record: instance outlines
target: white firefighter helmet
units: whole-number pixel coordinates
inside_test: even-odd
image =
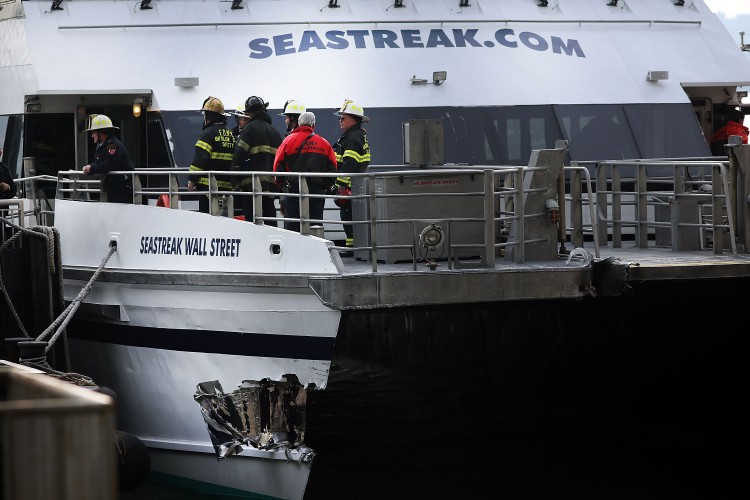
[[[346,114],[356,117],[360,119],[365,122],[369,122],[369,118],[364,115],[364,109],[358,104],[350,99],[346,99],[339,110],[335,114],[339,116]]]
[[[284,106],[283,112],[279,114],[279,116],[294,115],[299,115],[302,113],[306,112],[306,108],[304,104],[294,99],[289,99],[291,100],[287,100]]]
[[[109,117],[103,114],[96,114],[90,116],[90,123],[89,127],[86,131],[92,131],[110,129],[119,129],[119,127],[114,126],[113,123]]]

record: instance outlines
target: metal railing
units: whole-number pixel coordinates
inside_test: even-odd
[[[208,196],[211,215],[233,217],[240,197],[253,197],[255,224],[299,223],[301,234],[325,235],[335,243],[334,250],[354,253],[359,259],[371,261],[374,272],[380,262],[389,263],[411,261],[415,270],[419,262],[429,264],[447,259],[449,269],[460,267],[493,267],[508,247],[516,247],[516,262],[523,261],[523,247],[538,240],[524,238],[528,225],[547,221],[545,212],[525,213],[523,178],[540,167],[495,166],[416,169],[405,166],[386,166],[383,170],[351,175],[353,189],[350,197],[333,194],[312,194],[307,187],[307,175],[298,173],[276,173],[277,178],[287,178],[300,186],[299,194],[263,190],[260,180],[268,172],[191,172],[173,169],[139,169],[134,172],[134,203],[155,204],[162,195],[167,195],[170,208],[197,210],[196,196]],[[99,180],[76,171],[59,172],[56,197],[85,201],[101,201],[105,199]],[[300,202],[300,217],[292,219],[281,214],[278,200],[276,217],[262,217],[262,198],[267,197],[279,198],[297,196]],[[348,199],[352,204],[354,220],[345,222],[353,227],[355,247],[346,247],[337,235],[343,235],[343,223],[334,202],[339,199]],[[223,190],[218,188],[217,177],[252,177],[251,189],[247,191]],[[324,198],[326,205],[323,219],[310,218],[309,201],[314,198]],[[208,191],[187,191],[187,180],[199,176],[209,178]],[[329,179],[332,185],[339,174],[314,173],[313,177]],[[516,238],[508,238],[509,229],[515,225]],[[430,229],[436,241],[426,238]]]
[[[611,243],[614,248],[620,248],[625,234],[632,235],[636,246],[642,249],[659,246],[671,246],[674,251],[712,249],[714,253],[721,254],[728,245],[734,255],[738,253],[735,219],[737,211],[735,169],[728,160],[713,159],[609,161],[596,163],[596,210],[599,238],[603,246]]]
[[[597,259],[602,246],[620,247],[624,238],[633,237],[637,247],[670,246],[675,250],[711,249],[718,254],[724,250],[724,238],[708,237],[727,233],[732,253],[737,253],[734,219],[737,204],[725,193],[733,193],[732,170],[726,161],[714,160],[657,160],[596,162],[596,189],[592,188],[591,165],[576,162],[560,170],[559,185],[553,188],[559,204],[560,219],[555,236],[539,235],[539,225],[550,224],[550,214],[545,208],[527,204],[526,199],[549,187],[530,188],[526,178],[547,167],[505,166],[451,166],[428,168],[401,166],[371,166],[367,173],[351,174],[352,194],[346,198],[333,192],[312,195],[307,187],[307,177],[327,178],[332,185],[338,174],[274,173],[277,179],[289,178],[300,187],[298,194],[263,189],[260,180],[269,172],[193,172],[175,169],[141,169],[129,173],[134,176],[134,203],[155,205],[164,194],[171,209],[198,210],[197,196],[207,196],[212,216],[234,217],[241,197],[253,197],[254,224],[299,223],[299,233],[324,237],[334,242],[333,251],[352,252],[357,259],[370,262],[376,272],[380,263],[411,262],[414,270],[419,262],[432,267],[439,261],[448,261],[448,268],[491,268],[512,249],[514,263],[528,260],[528,249],[537,244],[559,244],[560,251],[532,260],[552,260],[565,257],[570,251],[566,244],[579,249],[590,244]],[[99,180],[76,171],[59,172],[56,197],[85,201],[105,201]],[[343,227],[335,201],[343,198],[352,202],[353,218],[354,247],[345,247]],[[228,178],[251,177],[249,191],[218,189],[217,176]],[[299,197],[300,217],[290,218],[281,213],[280,200],[289,196]],[[315,198],[326,200],[323,219],[310,218],[309,201]],[[208,177],[208,190],[199,192],[186,190],[188,178]],[[261,216],[263,198],[274,197],[277,214],[273,217]]]

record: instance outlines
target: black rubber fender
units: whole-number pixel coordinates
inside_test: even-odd
[[[151,464],[147,447],[139,438],[132,434],[118,430],[115,431],[116,439],[115,448],[118,473],[118,491],[128,491],[142,484],[150,473]]]

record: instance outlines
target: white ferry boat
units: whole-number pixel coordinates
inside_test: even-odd
[[[340,259],[341,226],[333,209],[321,233],[310,228],[321,221],[303,223],[302,235],[274,227],[271,220],[244,221],[196,212],[183,184],[202,122],[199,105],[211,94],[230,106],[256,94],[269,103],[274,116],[288,99],[298,99],[317,115],[317,132],[333,142],[340,134],[334,113],[347,97],[365,106],[374,171],[400,182],[422,174],[434,177],[409,186],[461,186],[463,197],[485,191],[487,184],[474,182],[504,168],[503,176],[547,166],[574,163],[596,173],[593,160],[693,158],[713,164],[707,139],[742,102],[750,81],[750,64],[735,40],[702,0],[676,5],[672,0],[505,0],[320,0],[153,0],[0,0],[0,132],[5,162],[23,182],[35,223],[54,225],[59,230],[65,301],[81,304],[68,332],[73,368],[117,392],[120,428],[138,436],[150,449],[153,470],[223,488],[275,498],[303,498],[313,451],[285,441],[273,426],[257,429],[259,440],[218,442],[208,406],[195,405],[204,396],[213,403],[239,386],[277,390],[326,388],[342,310],[409,305],[415,289],[382,275],[377,262],[417,261],[412,244],[430,252],[429,229],[436,229],[432,210],[416,217],[420,227],[376,257],[374,243],[395,243],[396,235],[366,229],[360,245],[365,263]],[[542,247],[503,252],[512,264],[549,260],[559,282],[511,283],[510,275],[474,274],[478,287],[452,286],[455,273],[439,281],[446,294],[432,303],[545,296],[572,297],[588,293],[589,267],[573,271],[558,268],[558,227],[529,225],[526,235]],[[94,151],[86,130],[90,115],[105,114],[115,122],[141,176],[132,205],[101,202],[98,184],[79,175]],[[495,268],[494,215],[500,208],[482,203],[460,217],[484,237],[479,267]],[[330,283],[358,283],[353,268],[370,265],[370,283],[342,291]],[[516,182],[515,210],[537,198],[520,192],[526,181]],[[509,238],[525,241],[518,212]],[[559,171],[540,190],[552,192],[558,189]],[[430,205],[459,211],[464,202]],[[165,193],[172,209],[156,205]],[[215,191],[211,197],[228,201],[228,193]],[[464,233],[447,231],[460,245]],[[380,193],[396,188],[385,179]],[[527,216],[545,211],[529,205]],[[694,248],[676,237],[673,245]],[[362,201],[378,188],[362,190]]]

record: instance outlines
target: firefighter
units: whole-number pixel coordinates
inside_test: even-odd
[[[134,167],[128,151],[119,139],[114,135],[114,131],[118,129],[107,115],[100,114],[91,116],[90,127],[87,129],[96,145],[95,158],[93,162],[84,166],[82,170],[85,175],[94,174],[103,174],[102,187],[106,194],[108,202],[119,203],[133,203],[133,192],[131,176],[124,174],[112,174],[108,172],[119,171],[133,171]]]
[[[366,115],[365,117],[363,108],[356,102],[346,99],[338,112],[340,128],[342,132],[339,138],[333,146],[338,166],[338,171],[342,174],[351,173],[363,173],[371,161],[370,149],[367,139],[366,131],[361,125],[370,121]],[[341,221],[352,221],[352,207],[350,199],[336,199],[336,203],[339,207]],[[336,181],[339,195],[351,196],[351,178],[340,174]],[[343,227],[346,235],[346,247],[353,247],[353,225],[344,223]],[[341,254],[343,256],[351,256],[352,252],[348,251]]]
[[[234,115],[236,125],[232,128],[232,132],[235,137],[235,139],[239,138],[239,135],[243,127],[246,125],[250,118],[244,113],[245,105],[244,101],[238,106],[232,114]]]
[[[290,135],[291,131],[299,126],[298,120],[300,115],[306,111],[305,105],[299,101],[292,99],[286,101],[283,111],[279,116],[285,116],[286,131],[286,135]]]
[[[194,159],[189,168],[190,172],[225,171],[231,171],[232,157],[235,145],[235,137],[227,126],[226,121],[227,116],[222,101],[210,95],[203,103],[201,111],[204,116],[203,130],[195,146]],[[205,192],[209,191],[209,177],[193,175],[189,179],[187,186],[188,190]],[[216,176],[218,191],[228,191],[232,189],[232,184],[230,176]],[[199,212],[208,213],[210,208],[208,196],[199,196]]]
[[[249,117],[249,121],[242,129],[235,145],[232,160],[232,169],[242,171],[254,171],[272,172],[274,159],[278,147],[282,141],[281,135],[272,124],[272,120],[267,111],[268,105],[261,97],[251,96],[246,101],[244,107],[244,114]],[[234,177],[236,190],[251,192],[261,190],[265,192],[279,192],[272,176],[260,176],[260,186],[253,186],[253,176],[243,177]],[[262,217],[276,218],[276,210],[274,202],[275,197],[264,195],[262,199]],[[241,204],[245,220],[253,221],[254,209],[254,201],[253,196],[241,196]],[[277,226],[277,221],[264,220],[264,224]]]

